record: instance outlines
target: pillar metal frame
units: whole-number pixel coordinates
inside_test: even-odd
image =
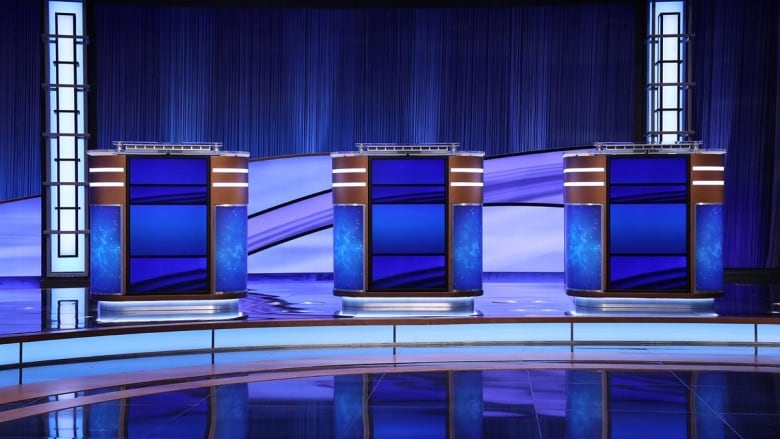
[[[43,52],[44,79],[42,98],[43,114],[42,153],[42,275],[44,283],[55,283],[59,280],[70,280],[87,277],[89,264],[87,200],[86,143],[89,136],[87,130],[86,97],[89,87],[86,82],[86,54],[85,3],[80,0],[60,0],[56,1],[44,1]]]
[[[677,1],[649,1],[649,7],[647,49],[648,62],[647,81],[647,142],[669,144],[691,140],[692,136],[690,111],[692,97],[691,90],[693,86],[690,59],[691,41],[694,36],[690,31],[690,18],[687,12],[687,3],[683,0]]]

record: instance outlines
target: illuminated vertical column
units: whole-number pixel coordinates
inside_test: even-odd
[[[651,143],[671,143],[688,140],[691,134],[688,110],[690,97],[689,89],[693,85],[690,81],[689,63],[687,62],[688,46],[691,36],[687,27],[684,1],[650,1],[649,5],[648,42],[648,125],[647,140]]]
[[[47,5],[44,41],[46,58],[45,67],[44,101],[45,105],[43,194],[43,219],[42,260],[44,277],[51,279],[69,277],[83,277],[87,275],[88,258],[87,239],[88,229],[86,209],[86,140],[88,136],[86,128],[86,104],[85,51],[84,4],[80,1],[48,1]]]

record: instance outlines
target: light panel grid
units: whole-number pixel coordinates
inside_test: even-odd
[[[46,102],[47,132],[43,134],[47,139],[44,184],[48,189],[44,192],[44,211],[47,216],[43,219],[45,255],[46,275],[85,275],[87,268],[87,228],[85,187],[86,183],[86,103],[85,65],[84,6],[82,1],[47,1],[45,49],[46,53]]]
[[[686,24],[685,1],[649,1],[648,43],[647,132],[648,143],[672,143],[687,140],[691,134],[688,110],[690,97],[688,91],[692,85],[687,60],[687,46],[690,36]]]

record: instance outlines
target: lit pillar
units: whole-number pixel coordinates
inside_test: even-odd
[[[690,67],[688,60],[689,42],[692,37],[687,20],[684,1],[649,1],[648,41],[648,68],[647,73],[648,81],[647,94],[648,100],[647,143],[671,143],[690,140],[692,135],[689,110],[691,97],[690,90],[692,86]]]
[[[43,134],[42,243],[42,275],[45,283],[56,284],[68,280],[80,279],[85,282],[88,263],[88,222],[86,212],[86,140],[88,136],[86,124],[86,80],[84,6],[83,1],[48,1],[45,8],[44,43],[45,62],[43,103],[45,112]]]

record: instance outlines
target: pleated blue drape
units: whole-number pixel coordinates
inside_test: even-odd
[[[15,0],[0,0],[0,201],[41,193],[41,132],[40,95],[41,91],[40,62],[39,54],[41,49],[41,9],[39,1]]]
[[[774,0],[758,0],[747,2],[724,0],[696,0],[693,12],[695,34],[694,45],[694,128],[706,146],[727,149],[725,208],[724,267],[780,267],[780,215],[778,211],[780,191],[780,115],[777,110],[780,99],[780,74],[778,70],[780,7]]]
[[[165,141],[219,141],[228,149],[246,149],[255,157],[351,150],[357,142],[458,142],[464,149],[483,150],[489,155],[588,144],[598,140],[632,140],[636,102],[635,70],[637,36],[635,4],[597,6],[436,9],[305,9],[165,8],[98,5],[93,33],[97,63],[97,147],[109,147],[114,140]]]
[[[113,140],[164,141],[219,141],[231,150],[248,150],[255,157],[351,150],[356,142],[459,142],[463,149],[484,150],[489,155],[589,144],[595,141],[637,140],[634,133],[643,131],[643,90],[635,83],[645,52],[637,48],[636,37],[644,34],[643,2],[504,8],[420,9],[268,9],[135,7],[100,3],[91,6],[94,19],[90,23],[91,147],[110,147]],[[694,33],[692,65],[694,76],[693,129],[706,146],[727,149],[725,267],[780,267],[780,75],[778,71],[780,6],[774,0],[691,0]],[[0,201],[39,194],[41,190],[41,6],[39,1],[0,0],[0,99]]]

